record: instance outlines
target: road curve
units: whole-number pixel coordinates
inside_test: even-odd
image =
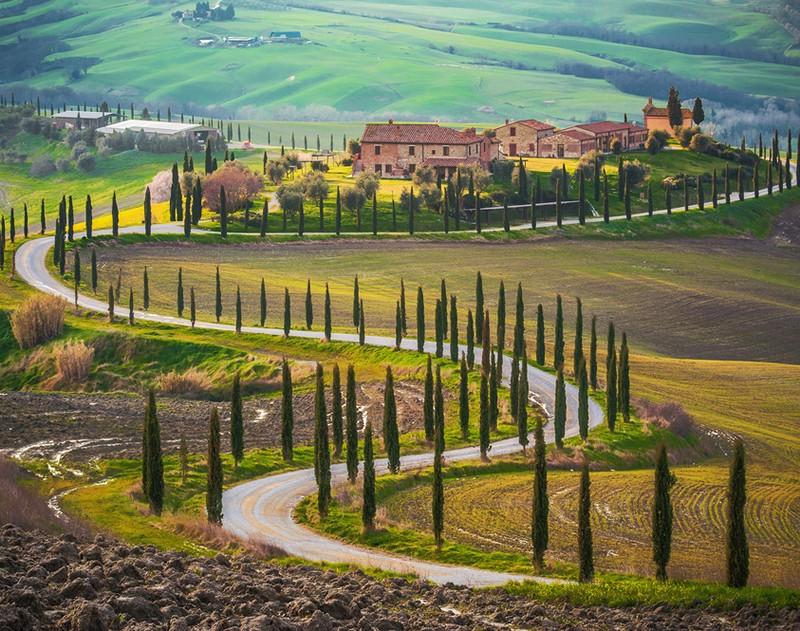
[[[289,472],[241,484],[226,491],[223,498],[224,525],[230,532],[247,539],[266,540],[299,557],[314,561],[341,562],[415,574],[440,583],[449,582],[472,585],[493,585],[529,577],[463,567],[424,562],[357,547],[327,538],[293,521],[293,511],[300,499],[316,491],[313,469]],[[43,292],[74,300],[74,291],[52,276],[47,268],[46,260],[53,243],[52,236],[25,241],[15,252],[16,271],[27,283]],[[555,376],[529,365],[528,376],[532,399],[550,413],[554,405]],[[574,386],[566,384],[567,413],[566,436],[577,435],[578,390]],[[135,319],[188,327],[192,324],[188,319],[135,310]],[[417,454],[401,457],[402,469],[426,467],[432,463],[432,454]],[[501,455],[516,452],[520,447],[516,437],[492,443],[490,455]],[[445,456],[450,462],[479,458],[479,451],[476,446],[446,452]],[[80,294],[77,303],[86,309],[107,314],[108,304]],[[590,400],[589,423],[592,428],[604,421],[603,411],[595,401]],[[394,347],[394,337],[366,336],[365,343],[373,346]],[[245,333],[282,336],[283,330],[257,327],[242,327]],[[175,224],[160,224],[152,227],[155,234],[181,233],[182,227]],[[233,325],[196,321],[195,328],[234,331]],[[343,463],[332,466],[333,484],[346,480],[346,472]],[[316,339],[322,339],[321,331],[292,330],[292,336]],[[334,332],[333,341],[358,343],[358,335]],[[376,470],[379,474],[387,472],[386,459],[376,460]],[[404,339],[402,349],[416,350],[416,340]],[[504,375],[510,375],[511,358],[504,357]],[[436,344],[429,341],[425,343],[425,352],[434,353]],[[553,440],[552,426],[544,428],[547,441]],[[481,348],[475,348],[476,362],[481,360]],[[134,227],[123,230],[129,233],[139,232],[142,228]],[[460,345],[460,351],[466,351],[466,346]]]

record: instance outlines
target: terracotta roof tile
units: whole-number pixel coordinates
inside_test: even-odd
[[[433,124],[418,123],[382,124],[371,123],[366,125],[362,138],[362,142],[374,143],[423,144],[442,144],[459,145],[475,143],[481,140],[480,136]]]

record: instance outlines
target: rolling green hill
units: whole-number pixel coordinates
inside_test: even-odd
[[[395,3],[381,1],[339,0],[323,3],[235,1],[235,20],[200,24],[175,22],[171,12],[192,7],[192,2],[120,1],[14,0],[0,9],[0,81],[39,90],[66,86],[79,95],[116,102],[170,103],[183,109],[202,108],[239,117],[332,120],[363,120],[368,117],[433,118],[471,121],[533,116],[560,122],[600,115],[619,119],[625,111],[637,118],[646,93],[661,94],[672,80],[683,86],[683,93],[740,105],[751,95],[800,98],[790,35],[762,10],[767,3],[739,1],[700,3],[685,0],[626,3],[619,0],[604,0],[588,6],[574,0],[547,2],[511,2],[460,0]],[[245,49],[195,46],[199,37],[254,36],[285,29],[300,30],[307,41],[304,45],[274,44]]]

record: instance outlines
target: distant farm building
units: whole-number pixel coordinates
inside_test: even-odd
[[[269,40],[273,43],[297,43],[302,42],[301,31],[272,31],[269,36]]]
[[[495,129],[495,135],[500,143],[500,149],[507,157],[526,156],[537,156],[540,139],[552,135],[557,129],[552,125],[533,119],[526,119],[510,122],[506,119],[505,124]]]
[[[581,124],[557,131],[543,139],[539,142],[537,157],[558,158],[578,158],[589,151],[596,150],[602,153],[607,153],[613,150],[614,139],[618,140],[623,151],[634,150],[642,148],[648,132],[646,128],[632,123],[608,121],[600,121],[591,123]]]
[[[668,111],[666,107],[658,107],[654,105],[652,97],[649,97],[648,101],[643,110],[645,128],[649,131],[657,130],[658,131],[665,131],[672,134],[673,130],[670,124]],[[683,107],[681,111],[682,120],[681,127],[691,127],[693,124],[692,110]]]
[[[96,129],[107,125],[113,121],[114,114],[107,112],[91,112],[75,110],[67,110],[53,115],[52,118],[54,125],[59,128],[90,129]]]
[[[111,124],[97,129],[97,133],[107,135],[129,131],[135,133],[171,137],[182,136],[189,136],[194,140],[203,144],[209,137],[215,138],[219,135],[217,130],[197,124],[187,123],[130,119]]]
[[[361,152],[354,164],[354,172],[369,171],[388,177],[408,177],[421,165],[433,167],[442,177],[450,177],[461,165],[478,164],[485,168],[499,155],[498,142],[495,138],[477,134],[474,128],[461,131],[431,123],[395,123],[390,121],[386,124],[367,124],[361,140]]]
[[[223,39],[224,44],[231,47],[245,48],[249,47],[260,46],[263,40],[259,37],[251,37],[229,36]]]

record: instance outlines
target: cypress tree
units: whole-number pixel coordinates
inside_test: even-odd
[[[346,397],[345,404],[346,434],[346,463],[348,479],[352,485],[355,483],[358,471],[358,439],[356,385],[354,367],[350,363],[347,370]],[[365,451],[366,449],[366,434],[365,436]]]
[[[589,370],[589,382],[593,390],[597,390],[597,344],[596,321],[596,316],[593,316],[591,323],[590,359]]]
[[[667,216],[672,214],[672,202],[671,195],[672,189],[670,184],[665,184],[665,202]]]
[[[322,366],[317,362],[316,369],[315,414],[315,467],[318,490],[317,500],[320,519],[327,518],[331,494],[331,474],[326,405]]]
[[[497,307],[496,344],[496,358],[498,381],[502,381],[502,374],[503,370],[502,361],[504,351],[506,316],[506,300],[504,283],[501,279],[499,290]]]
[[[194,328],[196,321],[196,299],[194,287],[192,286],[190,289],[190,319],[192,328]]]
[[[590,482],[588,462],[584,462],[581,474],[580,484],[578,526],[579,570],[579,581],[583,583],[592,582],[594,577],[593,552],[592,530],[590,521],[591,507]]]
[[[476,278],[476,296],[475,319],[475,323],[476,341],[478,344],[482,343],[484,304],[484,297],[482,277],[481,272],[478,270]]]
[[[534,187],[532,188],[530,201],[531,209],[531,229],[536,230],[537,224],[536,211],[537,195],[538,185],[534,183]]]
[[[618,159],[618,172],[617,193],[619,201],[624,201],[624,195],[625,173],[623,160],[621,156]]]
[[[15,243],[16,231],[16,225],[14,208],[13,207],[10,209],[9,222],[9,236],[11,243]],[[5,240],[5,235],[3,235],[3,240]]]
[[[267,318],[267,298],[265,281],[263,276],[261,280],[260,291],[260,326],[264,328]]]
[[[767,161],[767,193],[770,197],[773,193],[773,173],[772,160]]]
[[[521,354],[525,343],[524,339],[525,330],[524,325],[524,303],[521,283],[518,283],[516,298],[515,321],[513,347],[513,355],[518,358]]]
[[[375,474],[373,454],[373,449],[372,428],[371,423],[368,422],[365,429],[364,442],[364,463],[363,486],[362,519],[362,523],[364,530],[368,532],[374,529],[374,522],[376,511],[375,488]]]
[[[604,223],[609,223],[610,219],[609,200],[609,192],[608,177],[604,169],[603,176],[603,219]]]
[[[363,303],[363,299],[360,304],[359,313],[359,318],[360,318],[358,331],[359,337],[359,344],[363,346],[365,343],[365,313]]]
[[[432,444],[434,436],[434,403],[432,362],[429,354],[427,360],[424,384],[423,409],[423,418],[426,441]]]
[[[342,210],[341,202],[340,191],[339,187],[337,185],[336,196],[335,219],[335,232],[338,237],[341,232]]]
[[[281,406],[282,416],[281,433],[282,455],[284,461],[289,462],[293,461],[293,428],[294,424],[293,403],[293,389],[291,372],[288,361],[284,356],[282,363],[282,395]]]
[[[624,422],[630,422],[630,388],[629,365],[629,352],[626,333],[623,332],[619,358],[619,383],[618,406]]]
[[[545,335],[544,320],[543,307],[540,302],[537,306],[537,316],[536,339],[536,361],[538,365],[543,366],[546,360]]]
[[[662,443],[657,450],[654,484],[654,501],[652,515],[652,546],[653,560],[656,566],[656,578],[663,581],[667,579],[667,573],[666,569],[671,555],[673,524],[673,512],[671,500],[671,488],[675,482],[675,477],[670,471],[668,462],[666,446]]]
[[[563,368],[564,360],[564,337],[563,314],[562,300],[560,294],[558,294],[556,301],[555,343],[554,352],[554,368],[558,370]]]
[[[441,374],[441,369],[439,365],[436,365],[434,405],[435,412],[434,419],[434,442],[438,447],[441,455],[445,448],[445,437],[444,433],[445,421],[444,401]]]
[[[424,348],[425,334],[425,322],[424,299],[423,289],[419,285],[417,295],[417,348],[418,352],[423,352]]]
[[[143,272],[143,307],[146,312],[149,308],[149,278],[148,273],[146,265]]]
[[[549,503],[547,483],[546,445],[541,420],[537,418],[534,436],[534,469],[533,492],[532,527],[533,563],[536,570],[541,571],[544,566],[544,554],[549,544]]]
[[[355,328],[359,328],[360,319],[360,315],[359,311],[361,303],[360,298],[360,294],[358,276],[356,275],[354,279],[352,312],[353,324]]]
[[[152,219],[151,198],[149,186],[146,189],[144,200],[144,213],[145,233],[147,237],[151,236]]]
[[[46,223],[45,202],[43,198],[42,198],[40,206],[40,234],[44,234],[46,230]]]
[[[132,325],[134,324],[134,299],[133,290],[134,289],[130,288],[129,293],[129,324]]]
[[[334,364],[332,382],[332,398],[331,407],[332,431],[334,447],[334,455],[338,460],[341,456],[344,440],[344,434],[342,410],[342,398],[340,372],[338,364]]]
[[[483,461],[488,461],[488,457],[490,434],[490,420],[488,382],[488,375],[482,371],[480,378],[480,407],[479,430],[479,436],[480,456]]]
[[[616,348],[612,346],[608,360],[608,365],[606,381],[606,408],[608,426],[610,431],[615,431],[615,426],[618,408],[617,395],[618,397],[617,384],[617,359]]]
[[[459,416],[461,435],[462,439],[467,440],[469,433],[469,419],[470,415],[469,402],[469,389],[467,363],[463,353],[460,362],[459,383]]]
[[[484,330],[482,335],[483,341],[482,345],[481,368],[482,372],[486,374],[488,380],[492,359],[493,359],[491,349],[489,314],[488,310],[484,313],[483,326]]]
[[[268,227],[268,212],[269,200],[265,200],[264,204],[262,208],[261,218],[260,225],[260,237],[264,238],[266,235]]]
[[[109,284],[108,297],[108,312],[109,322],[113,323],[114,319],[115,300],[113,286]]]
[[[244,457],[244,437],[243,414],[240,373],[237,372],[234,376],[233,380],[231,398],[230,434],[231,440],[231,451],[236,468]]]
[[[70,195],[68,199],[67,226],[68,241],[72,242],[74,239],[74,210],[72,196]]]
[[[222,498],[223,476],[220,445],[220,426],[218,413],[216,408],[212,408],[209,426],[207,465],[206,511],[209,523],[216,524],[222,524]]]
[[[219,322],[222,314],[223,309],[222,304],[222,295],[220,274],[219,270],[219,266],[216,267],[215,286],[215,311],[216,321]]]
[[[702,175],[697,175],[697,205],[699,210],[704,210],[704,195],[703,186]]]
[[[738,439],[735,445],[730,471],[728,491],[726,546],[727,583],[729,587],[741,588],[746,586],[749,578],[749,549],[745,524],[746,480],[745,449],[742,441]]]
[[[511,366],[511,372],[509,380],[509,391],[510,410],[515,423],[517,419],[518,401],[518,394],[520,382],[520,371],[519,358],[516,354],[512,357]]]
[[[625,179],[624,202],[625,215],[627,220],[632,220],[631,199],[631,190],[630,179],[626,175]]]
[[[654,213],[654,209],[652,191],[652,183],[648,181],[647,196],[647,202],[648,216],[652,217]]]
[[[563,448],[563,440],[565,435],[566,415],[566,401],[565,382],[562,368],[558,368],[555,390],[554,427],[555,444],[559,449]]]
[[[184,309],[184,292],[182,274],[182,268],[179,267],[178,274],[178,279],[176,297],[176,304],[178,317],[182,317]]]
[[[576,379],[579,374],[579,365],[584,356],[583,349],[583,322],[582,303],[580,298],[576,298],[576,315],[575,336],[575,340],[573,358],[573,374]]]
[[[399,300],[396,304],[395,315],[395,349],[400,349],[402,342],[403,337],[402,326],[402,321],[401,310]]]
[[[437,431],[435,438],[433,470],[432,511],[432,521],[435,544],[437,551],[441,550],[443,540],[444,516],[444,496],[442,466],[442,455],[444,447],[443,442],[443,428],[441,432]],[[440,382],[437,375],[437,386],[440,390]]]
[[[585,217],[585,208],[586,204],[585,193],[585,179],[583,171],[579,169],[579,225],[585,225],[586,218]]]
[[[23,235],[26,240],[29,235],[29,217],[27,203],[24,203],[23,208]]]
[[[737,168],[737,188],[739,202],[744,200],[744,190],[743,171],[741,166]]]
[[[407,321],[406,300],[404,282],[403,278],[401,276],[400,283],[400,306],[402,325],[402,329],[403,335],[407,335]]]
[[[440,289],[441,310],[442,320],[441,318],[443,333],[443,338],[447,339],[448,336],[447,331],[448,312],[447,305],[448,298],[445,279],[441,278]]]
[[[558,185],[556,185],[555,196],[555,201],[556,219],[557,227],[561,228],[563,223],[562,200],[561,187]]]
[[[324,339],[329,342],[332,338],[332,324],[331,301],[328,283],[325,286],[324,311]],[[310,294],[310,280],[308,289],[306,302],[307,316],[311,309]]]
[[[410,189],[409,201],[408,210],[408,230],[410,235],[414,235],[414,192],[413,185]]]
[[[372,230],[373,236],[376,236],[378,232],[378,221],[377,200],[377,196],[374,192],[372,203]]]
[[[164,491],[163,466],[161,445],[160,426],[157,416],[154,391],[151,389],[148,394],[147,415],[148,428],[146,434],[148,444],[146,453],[147,459],[147,484],[145,491],[152,512],[158,515],[162,514]]]
[[[758,198],[760,193],[759,165],[760,164],[759,160],[756,160],[753,166],[753,193],[755,198]]]
[[[579,395],[578,417],[579,435],[585,441],[588,437],[589,408],[588,407],[588,392],[589,386],[585,360],[581,356],[578,369]]]
[[[291,301],[289,293],[288,288],[285,288],[284,295],[284,319],[283,324],[284,336],[289,337],[291,329]]]
[[[689,207],[689,202],[688,181],[688,177],[683,173],[683,199],[684,211],[688,213]]]
[[[466,333],[467,353],[466,360],[467,358],[467,364],[470,370],[472,370],[474,366],[474,357],[475,335],[473,320],[473,315],[471,310],[468,310]]]
[[[310,279],[307,279],[307,287],[305,299],[305,315],[306,325],[307,329],[311,330],[313,323],[313,305],[311,289]]]
[[[725,166],[724,179],[724,186],[725,204],[727,205],[731,203],[731,197],[730,176],[728,163],[726,162]]]
[[[516,418],[518,433],[518,440],[523,449],[523,455],[528,444],[528,403],[529,391],[527,363],[527,350],[523,348],[523,353],[520,359],[521,367],[519,374],[519,381],[517,389],[517,407]],[[518,363],[515,359],[514,364]]]
[[[496,364],[494,356],[492,356],[489,372],[489,392],[490,414],[490,431],[497,431],[499,411],[498,404],[498,380]]]
[[[503,211],[503,227],[504,231],[508,233],[510,230],[510,223],[509,216],[508,201],[507,196],[504,200]]]
[[[400,456],[399,433],[397,422],[396,402],[394,392],[393,377],[391,367],[387,365],[385,387],[383,427],[384,439],[384,449],[387,453],[389,471],[394,474],[398,473],[400,469]]]
[[[191,236],[192,224],[191,217],[191,192],[187,190],[186,201],[186,207],[182,217],[183,222],[184,234],[184,239],[189,240]]]
[[[435,308],[435,353],[437,358],[443,358],[444,331],[446,326],[444,319],[442,304],[440,299],[437,298]]]
[[[450,295],[450,308],[449,312],[450,318],[450,333],[449,337],[450,345],[450,359],[453,363],[458,361],[458,323],[457,300],[455,295]]]

